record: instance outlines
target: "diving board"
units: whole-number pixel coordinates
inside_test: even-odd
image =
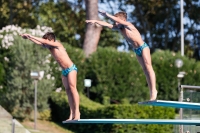
[[[63,121],[63,124],[71,124],[69,123],[80,124],[86,123],[95,124],[113,124],[111,123],[120,124],[167,124],[184,125],[200,125],[200,120],[188,120],[172,119],[80,119],[78,120],[73,120],[67,121]]]
[[[185,102],[176,101],[172,101],[158,100],[153,100],[155,101],[151,101],[139,102],[138,104],[148,105],[159,106],[171,107],[178,108],[183,108],[192,109],[196,109],[200,110],[200,103]]]

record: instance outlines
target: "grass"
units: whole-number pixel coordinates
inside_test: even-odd
[[[21,123],[22,125],[32,133],[73,133],[73,132],[63,128],[55,123],[50,121],[37,120],[36,129],[35,131],[34,128],[34,122],[32,121],[25,121]]]

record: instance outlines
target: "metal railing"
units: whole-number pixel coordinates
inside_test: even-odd
[[[187,102],[191,102],[191,98],[184,98],[184,91],[188,90],[192,90],[189,92],[193,92],[200,91],[200,86],[186,85],[180,85],[179,100],[181,102],[186,101]],[[180,119],[183,119],[183,110],[181,107],[179,111]],[[180,125],[179,128],[179,133],[184,133],[183,130],[183,125]]]

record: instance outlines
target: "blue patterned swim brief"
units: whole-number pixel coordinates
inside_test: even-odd
[[[78,71],[77,67],[75,67],[77,66],[73,64],[72,66],[66,69],[62,70],[62,74],[63,76],[67,76],[70,72],[74,70]]]
[[[139,47],[135,49],[132,50],[139,56],[142,56],[142,50],[146,47],[150,48],[149,47],[145,42],[144,44]]]

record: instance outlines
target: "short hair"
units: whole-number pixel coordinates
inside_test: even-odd
[[[55,43],[56,38],[55,34],[52,32],[48,32],[44,35],[43,36],[42,38],[44,39],[48,39],[49,41],[53,40]]]
[[[113,16],[117,17],[127,20],[127,14],[128,13],[121,11],[117,13]]]

